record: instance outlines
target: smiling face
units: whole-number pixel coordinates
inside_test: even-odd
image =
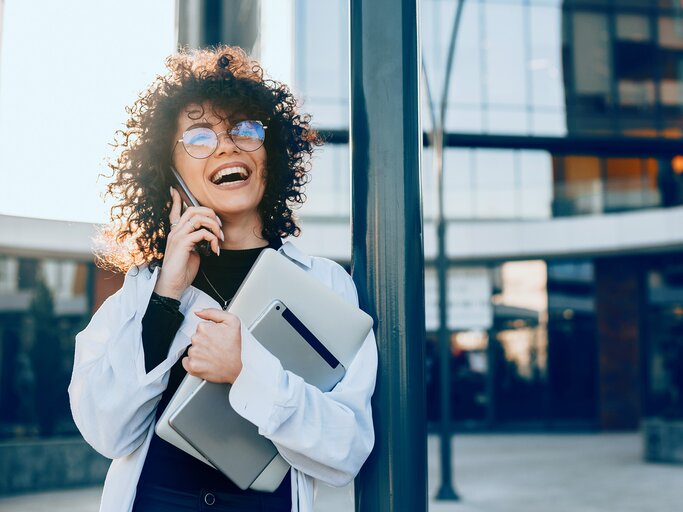
[[[234,120],[216,114],[208,103],[203,105],[190,105],[181,111],[178,117],[172,160],[174,165],[199,203],[214,210],[224,220],[252,220],[261,222],[257,207],[261,202],[266,186],[266,151],[263,145],[255,151],[245,151],[236,146],[226,132],[231,129],[235,122],[242,120],[243,116]],[[197,127],[209,128],[219,135],[218,145],[212,155],[203,159],[194,158],[186,151],[182,142],[175,144],[187,130]]]

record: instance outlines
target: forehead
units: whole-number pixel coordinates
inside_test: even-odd
[[[180,126],[186,126],[196,122],[204,122],[213,125],[218,125],[224,122],[230,123],[239,120],[246,119],[245,115],[217,107],[209,103],[191,103],[182,109],[179,113],[178,119]]]
[[[228,118],[227,114],[223,111],[215,108],[209,104],[189,104],[182,109],[179,113],[178,119],[181,125],[190,123],[197,121],[207,122],[211,124],[219,124]]]

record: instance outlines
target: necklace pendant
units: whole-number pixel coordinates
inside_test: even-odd
[[[223,311],[227,310],[228,306],[228,301],[224,301],[224,303],[222,307]]]

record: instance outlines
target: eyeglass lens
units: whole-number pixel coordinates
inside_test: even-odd
[[[182,141],[186,150],[190,156],[201,159],[210,157],[218,146],[218,134],[208,127],[197,127],[187,130],[183,135]],[[226,132],[234,144],[241,150],[250,152],[259,149],[263,144],[265,137],[265,130],[262,124],[257,121],[241,121]]]

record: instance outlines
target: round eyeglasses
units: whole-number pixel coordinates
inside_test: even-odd
[[[209,127],[202,126],[190,128],[183,133],[182,138],[178,140],[174,146],[181,142],[186,152],[192,157],[198,159],[205,159],[209,157],[214,153],[218,146],[220,136],[226,134],[238,149],[249,153],[257,150],[264,144],[266,127],[260,121],[250,120],[246,120],[236,123],[231,129],[217,133]]]

